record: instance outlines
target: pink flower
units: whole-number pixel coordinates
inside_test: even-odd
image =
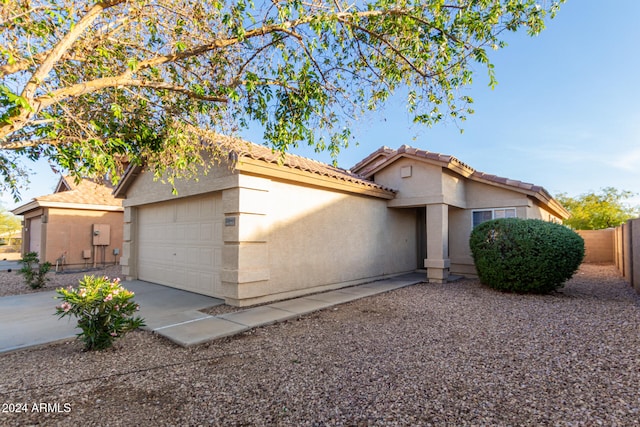
[[[115,332],[111,332],[110,335],[114,337],[118,336],[117,335],[117,333]]]
[[[70,303],[66,302],[63,302],[60,306],[59,308],[63,310],[64,312],[68,312],[72,307]]]
[[[104,299],[105,302],[111,301],[113,298],[112,294],[108,294]]]
[[[115,305],[114,308],[116,311],[119,311],[120,307],[119,305]]]

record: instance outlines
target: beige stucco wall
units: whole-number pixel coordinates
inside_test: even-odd
[[[540,219],[544,221],[553,222],[560,224],[562,223],[562,219],[549,211],[542,206],[538,200],[531,199],[531,205],[527,209],[526,218],[531,219]]]
[[[516,191],[466,179],[465,182],[467,198],[466,201],[466,208],[472,210],[476,210],[496,208],[516,208],[517,216],[521,218],[527,217],[527,210],[532,204],[531,200],[525,195]]]
[[[177,195],[172,194],[171,187],[153,179],[150,174],[142,173],[131,186],[123,203],[125,207],[124,252],[122,259],[123,273],[133,279],[137,278],[136,231],[136,213],[139,206],[219,191],[222,195],[223,214],[227,220],[223,229],[222,268],[220,272],[222,287],[221,297],[229,304],[245,306],[363,282],[386,276],[414,270],[416,266],[416,223],[415,210],[396,210],[388,208],[386,199],[354,194],[317,185],[302,184],[284,179],[236,172],[224,168],[215,170],[195,181],[177,183]]]
[[[238,299],[251,298],[255,301],[271,298],[278,299],[317,290],[332,288],[370,279],[414,270],[416,257],[415,211],[388,209],[384,200],[288,183],[282,181],[266,179],[260,189],[265,190],[260,219],[253,218],[253,227],[259,235],[255,237],[244,236],[253,242],[249,247],[254,261],[263,256],[263,261],[252,267],[268,269],[268,278],[261,281],[240,284]],[[248,218],[240,217],[240,228]]]
[[[155,179],[152,173],[142,172],[131,185],[126,193],[126,199],[123,200],[123,207],[135,206],[171,200],[175,200],[179,198],[208,193],[238,186],[238,173],[233,171],[228,165],[224,164],[218,167],[212,167],[206,174],[202,174],[196,179],[177,180],[175,183],[176,191],[174,192],[172,186],[168,183]]]
[[[102,256],[104,247],[104,264],[115,264],[120,256],[113,256],[113,249],[117,248],[122,252],[123,238],[123,212],[115,212],[79,209],[48,208],[48,207],[24,214],[25,224],[29,224],[32,218],[40,218],[40,262],[51,262],[55,266],[58,259],[65,257],[64,265],[68,267],[75,267],[92,266],[95,261],[101,264],[103,260]],[[110,245],[101,247],[94,254],[92,243],[93,224],[105,224],[109,226],[110,234]],[[23,251],[28,252],[32,250],[29,246],[29,234],[32,230],[27,230]],[[82,250],[90,250],[91,258],[84,260]]]
[[[117,248],[122,253],[123,212],[109,212],[89,210],[80,210],[48,208],[48,216],[46,246],[46,259],[55,265],[55,261],[64,254],[67,264],[73,266],[84,265],[86,261],[90,264],[97,263],[115,264],[120,256],[113,256],[113,250]],[[110,236],[109,245],[96,247],[94,252],[92,231],[94,224],[103,224],[108,226]],[[82,250],[91,250],[92,258],[87,260],[83,259]]]
[[[395,198],[387,203],[391,207],[416,207],[445,202],[445,193],[443,187],[447,188],[447,201],[453,202],[458,194],[463,193],[463,189],[451,191],[452,181],[448,179],[446,187],[443,183],[442,167],[407,158],[401,158],[389,166],[375,173],[375,182],[389,188],[398,190]]]

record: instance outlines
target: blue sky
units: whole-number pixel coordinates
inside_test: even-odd
[[[432,128],[420,128],[411,124],[401,99],[393,99],[383,110],[357,123],[354,132],[359,145],[347,148],[338,157],[339,166],[349,168],[371,152],[384,145],[395,148],[403,144],[452,155],[478,170],[543,186],[552,194],[565,193],[574,196],[609,186],[640,193],[640,58],[637,51],[640,40],[640,0],[568,0],[539,36],[531,38],[523,32],[509,35],[507,48],[491,53],[499,84],[492,91],[487,85],[486,71],[478,66],[473,86],[464,91],[475,100],[475,113],[463,124],[464,134],[454,123],[441,123]],[[46,164],[34,166],[29,190],[23,192],[23,203],[36,196],[50,193],[58,180]],[[310,149],[298,149],[296,153],[322,161],[330,161],[329,155],[318,155]],[[8,194],[3,194],[0,200],[6,209],[16,206]],[[248,132],[244,136],[256,143],[261,143],[259,132]],[[640,205],[640,195],[630,203]]]

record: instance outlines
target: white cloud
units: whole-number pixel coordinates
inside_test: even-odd
[[[640,173],[640,147],[638,147],[628,151],[624,149],[618,151],[612,161],[606,161],[605,163],[612,167],[625,171],[630,172]]]

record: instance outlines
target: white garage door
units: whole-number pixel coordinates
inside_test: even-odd
[[[221,194],[216,193],[202,197],[193,197],[141,207],[138,211],[138,271],[139,279],[211,296],[222,296],[219,273],[221,268],[222,232],[223,220]]]

